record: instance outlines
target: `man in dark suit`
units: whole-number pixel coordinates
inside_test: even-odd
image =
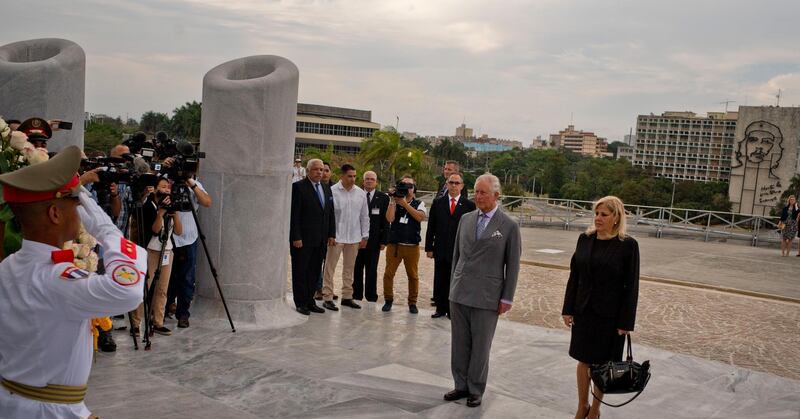
[[[433,289],[436,311],[431,318],[438,318],[449,314],[449,295],[452,258],[456,233],[460,219],[466,213],[475,210],[476,205],[461,194],[464,186],[462,176],[458,173],[452,173],[446,182],[448,194],[434,200],[429,215],[426,236],[425,249],[427,257],[434,259],[434,285]]]
[[[435,198],[446,196],[448,192],[447,182],[450,176],[454,173],[459,173],[459,163],[454,160],[447,160],[443,166],[443,176],[437,193]]]
[[[499,179],[492,174],[483,174],[475,181],[475,198],[477,209],[463,216],[459,224],[454,248],[450,295],[450,310],[452,319],[451,368],[456,389],[444,395],[445,400],[450,401],[467,398],[467,406],[475,407],[481,404],[487,381],[490,349],[499,315],[511,310],[520,266],[521,246],[521,237],[519,225],[499,208],[498,201],[501,190]]]
[[[377,174],[372,171],[366,171],[363,176],[363,188],[367,195],[370,223],[369,238],[366,248],[359,249],[354,268],[353,300],[361,300],[364,296],[368,302],[376,302],[378,298],[377,289],[377,268],[380,254],[385,248],[388,241],[389,222],[386,218],[386,213],[389,203],[388,195],[377,190]]]
[[[335,220],[331,188],[321,182],[324,168],[323,162],[318,159],[310,159],[307,165],[307,178],[292,184],[292,192],[290,234],[292,269],[292,282],[294,301],[298,312],[307,316],[311,312],[324,313],[324,310],[315,304],[313,296],[320,275],[325,246],[333,245],[335,236]]]

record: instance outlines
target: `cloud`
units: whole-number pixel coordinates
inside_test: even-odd
[[[208,70],[225,61],[254,54],[281,54],[296,63],[300,70],[300,101],[373,110],[375,121],[393,124],[399,114],[401,128],[425,134],[450,134],[465,118],[468,125],[494,136],[525,140],[559,130],[572,121],[576,126],[616,140],[626,133],[638,114],[670,110],[721,111],[721,100],[737,100],[737,104],[774,104],[776,89],[783,89],[782,104],[800,103],[800,58],[795,44],[800,32],[793,18],[800,15],[800,3],[769,0],[757,3],[742,0],[698,2],[683,0],[657,3],[628,0],[585,2],[554,0],[488,2],[476,0],[282,0],[187,0],[171,1],[79,0],[67,3],[48,0],[10,3],[3,11],[9,15],[0,38],[2,43],[45,36],[57,36],[77,41],[87,52],[87,111],[136,116],[147,110],[168,111],[186,101],[200,100],[202,77]],[[35,18],[37,25],[25,24]]]

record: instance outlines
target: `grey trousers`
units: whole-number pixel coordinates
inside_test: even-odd
[[[490,350],[498,319],[498,314],[496,310],[488,310],[471,307],[456,303],[450,302],[452,344],[451,345],[451,368],[456,390],[466,391],[474,395],[482,395],[486,387]]]

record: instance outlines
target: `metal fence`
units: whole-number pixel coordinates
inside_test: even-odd
[[[727,212],[709,211],[691,209],[632,205],[625,205],[628,227],[633,230],[653,233],[655,237],[661,238],[667,235],[701,238],[705,241],[727,239],[748,241],[751,246],[781,242],[778,227],[779,217],[765,216]],[[572,228],[585,228],[593,222],[592,201],[511,196],[502,195],[502,205],[510,215],[514,216],[522,226],[547,225],[556,225],[568,230]],[[429,204],[433,199],[435,192],[419,191],[417,196]]]

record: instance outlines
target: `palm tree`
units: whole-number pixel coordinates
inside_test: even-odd
[[[371,136],[362,142],[360,156],[362,162],[366,165],[371,165],[380,171],[380,177],[384,178],[388,175],[390,184],[394,184],[399,174],[406,173],[414,174],[420,170],[423,159],[423,154],[421,150],[411,147],[403,147],[399,133],[392,127],[373,132]]]

